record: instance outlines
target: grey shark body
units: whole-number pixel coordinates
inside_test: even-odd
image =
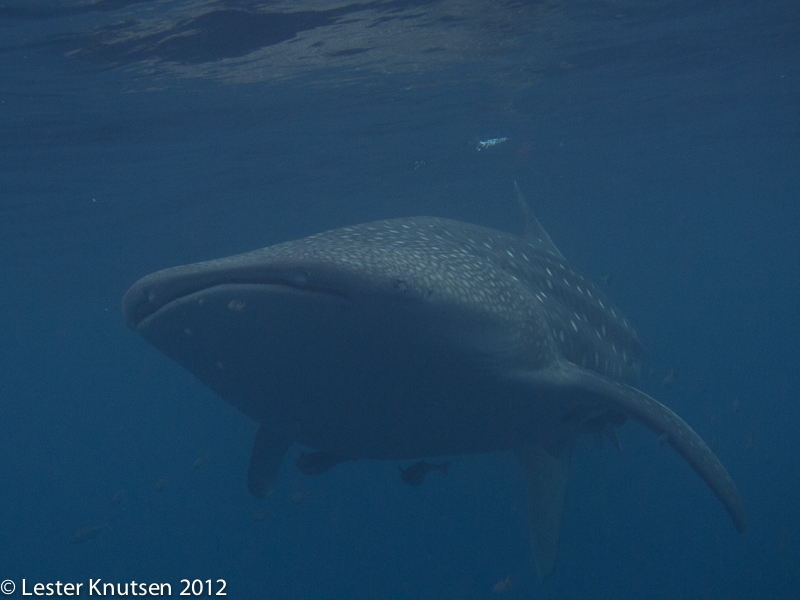
[[[286,449],[296,441],[340,459],[417,459],[434,456],[514,450],[524,469],[528,486],[532,541],[541,577],[554,570],[571,443],[580,433],[608,434],[630,417],[670,442],[701,476],[725,506],[739,531],[745,528],[744,510],[736,487],[716,457],[695,432],[673,412],[634,387],[643,355],[642,345],[626,319],[597,287],[573,271],[520,198],[527,217],[525,238],[461,222],[428,217],[387,220],[338,229],[235,256],[163,270],[141,279],[124,295],[123,308],[127,324],[210,387],[219,396],[261,424],[251,459],[248,483],[254,494],[262,497],[272,490]]]

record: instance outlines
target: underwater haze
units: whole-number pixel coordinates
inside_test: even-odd
[[[340,0],[6,0],[0,3],[0,458],[0,591],[16,598],[38,583],[82,583],[77,595],[90,596],[89,582],[171,584],[171,595],[195,595],[282,599],[470,599],[508,598],[609,600],[792,599],[800,597],[800,26],[798,3],[706,0]],[[584,435],[574,448],[556,572],[539,583],[530,546],[525,481],[513,452],[424,458],[448,465],[409,485],[404,474],[414,461],[349,460],[316,477],[300,473],[294,460],[312,449],[293,444],[284,460],[274,493],[261,501],[247,490],[247,469],[257,425],[125,325],[121,297],[140,277],[167,267],[223,257],[357,223],[428,214],[521,234],[525,223],[515,197],[514,181],[562,254],[624,311],[648,352],[638,387],[674,410],[701,435],[728,470],[743,498],[748,524],[741,536],[704,482],[665,441],[631,420],[618,430],[621,451]]]

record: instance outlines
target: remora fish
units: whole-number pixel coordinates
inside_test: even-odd
[[[342,228],[239,255],[163,270],[144,277],[131,287],[122,301],[126,323],[146,340],[195,375],[222,398],[261,424],[251,455],[247,484],[254,495],[262,498],[273,490],[285,451],[295,442],[348,459],[417,459],[433,456],[514,450],[524,470],[528,491],[532,543],[540,578],[554,571],[572,441],[581,433],[611,432],[629,417],[646,426],[678,451],[720,499],[740,533],[745,529],[744,505],[730,476],[703,440],[674,412],[630,385],[637,378],[644,350],[627,320],[597,287],[572,269],[517,193],[526,218],[525,238],[452,220],[428,217],[392,219]]]

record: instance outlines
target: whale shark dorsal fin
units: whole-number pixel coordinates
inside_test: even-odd
[[[529,445],[517,448],[515,454],[523,469],[528,497],[528,515],[530,536],[538,578],[540,582],[555,571],[561,522],[563,514],[569,477],[569,467],[571,447],[560,453],[558,457],[554,457],[540,446]]]
[[[266,498],[274,491],[282,462],[285,454],[292,442],[271,432],[261,425],[256,435],[251,455],[247,478],[248,488],[253,495],[259,498]]]
[[[517,200],[525,220],[525,225],[523,239],[529,243],[543,245],[554,254],[563,260],[564,257],[552,241],[549,235],[539,222],[529,207],[522,193],[516,180],[515,179],[514,183]]]

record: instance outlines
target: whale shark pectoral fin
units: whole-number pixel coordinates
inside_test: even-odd
[[[515,449],[515,454],[523,468],[527,488],[530,537],[534,554],[537,573],[540,582],[555,571],[561,522],[563,514],[569,477],[569,466],[571,449],[562,452],[555,458],[540,446],[530,445]]]
[[[517,373],[516,377],[526,380],[529,385],[547,389],[553,394],[583,395],[592,396],[604,403],[611,409],[635,420],[658,434],[660,439],[668,442],[689,464],[706,483],[724,506],[739,533],[743,533],[746,528],[746,519],[743,501],[733,481],[717,457],[696,432],[673,411],[641,391],[628,385],[612,381],[596,373],[567,362],[562,362],[551,368],[533,373]]]
[[[281,465],[285,454],[292,442],[271,432],[261,425],[256,435],[251,455],[247,478],[248,488],[253,495],[259,498],[266,498],[274,491]]]

